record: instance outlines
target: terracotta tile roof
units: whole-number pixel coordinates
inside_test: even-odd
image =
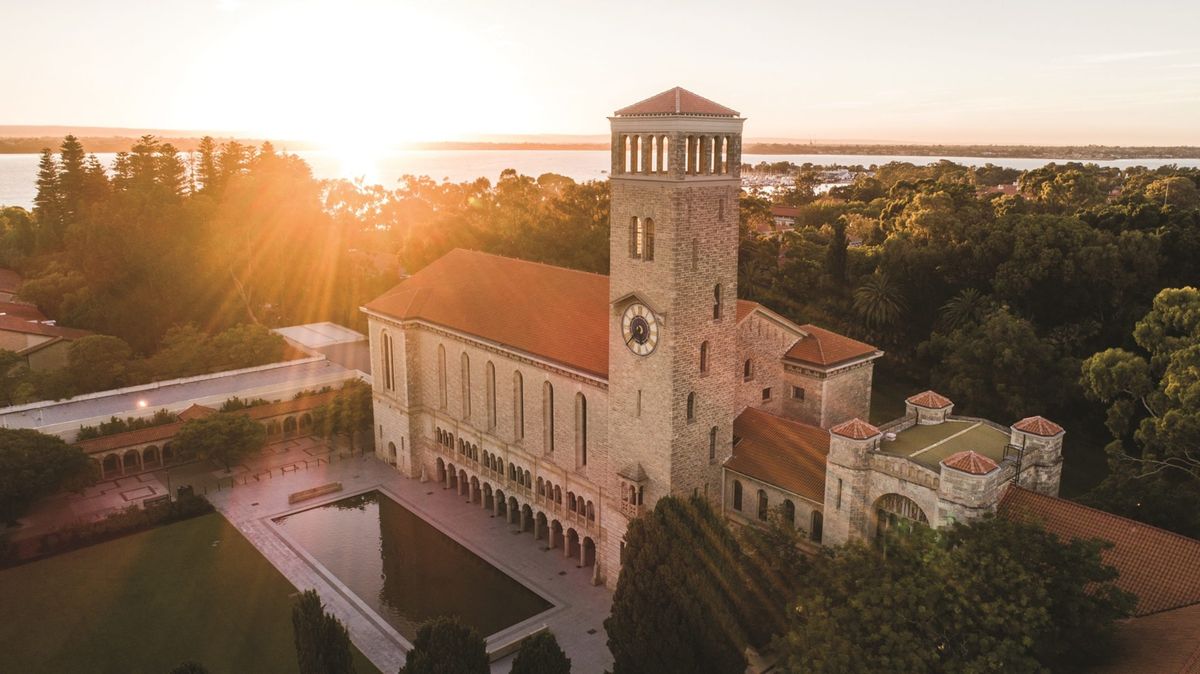
[[[31,321],[44,321],[49,319],[34,305],[17,302],[0,302],[0,315],[9,316]]]
[[[921,393],[916,394],[906,399],[906,402],[929,409],[942,409],[953,404],[951,400],[931,390],[928,390]]]
[[[0,316],[0,331],[5,331],[54,337],[60,337],[70,340],[82,338],[94,334],[90,331],[47,324],[42,322],[32,321],[16,316],[11,315],[7,316]]]
[[[368,304],[367,310],[402,320],[417,319],[461,331],[600,376],[608,376],[608,333],[609,281],[607,276],[456,248]]]
[[[1200,603],[1200,541],[1060,498],[1044,495],[1012,484],[1002,498],[997,512],[1003,517],[1016,520],[1039,522],[1049,531],[1064,539],[1086,539],[1097,538],[1111,541],[1115,546],[1101,553],[1104,562],[1115,567],[1120,575],[1114,585],[1139,597],[1134,615],[1144,615]]]
[[[753,408],[746,408],[734,421],[735,443],[732,456],[724,465],[729,469],[815,501],[823,502],[827,453],[829,449],[829,433],[823,429],[787,419]]]
[[[1200,603],[1191,606],[1118,622],[1114,637],[1113,657],[1110,661],[1088,669],[1094,674],[1143,674],[1151,672],[1158,674],[1200,674]]]
[[[167,441],[174,437],[185,422],[174,422],[155,426],[103,436],[74,443],[87,454],[106,452],[135,446],[148,443]]]
[[[1025,418],[1013,424],[1013,428],[1020,431],[1046,437],[1052,437],[1064,431],[1062,427],[1040,416],[1034,416]]]
[[[876,436],[880,434],[880,430],[867,422],[857,418],[855,418],[831,428],[830,432],[844,437],[856,440],[865,440]]]
[[[197,404],[193,404],[179,413],[178,418],[182,421],[186,421],[194,419],[203,418],[211,415],[217,413],[216,409]]]
[[[877,353],[876,347],[810,324],[799,326],[807,335],[792,345],[785,355],[786,358],[825,367],[830,366]]]
[[[772,206],[771,211],[772,215],[778,217],[785,217],[794,218],[799,215],[800,209],[796,207],[776,206]]]
[[[732,117],[738,117],[738,112],[680,87],[676,87],[618,110],[614,114],[618,116],[690,115]]]
[[[998,464],[993,459],[977,453],[972,450],[966,450],[954,454],[942,460],[943,465],[967,473],[975,475],[984,475],[998,468]]]
[[[738,299],[736,305],[736,315],[735,322],[739,323],[752,313],[754,310],[758,309],[761,305],[753,301]]]
[[[257,420],[286,414],[310,411],[331,401],[336,395],[336,390],[323,393],[303,396],[299,398],[245,408],[239,412],[247,414],[253,419]]]
[[[14,270],[4,268],[0,270],[0,292],[15,293],[23,281],[22,276]]]

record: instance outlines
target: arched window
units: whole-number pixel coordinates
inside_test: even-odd
[[[381,356],[383,373],[383,382],[386,389],[395,391],[394,365],[393,342],[389,332],[385,330],[382,334]]]
[[[470,364],[468,354],[464,351],[461,355],[460,361],[461,373],[461,377],[462,415],[464,419],[469,419],[471,414],[471,397]]]
[[[699,365],[700,373],[704,374],[708,372],[708,341],[703,341],[700,346],[699,359]]]
[[[795,523],[795,504],[789,499],[785,499],[783,505],[783,516],[785,521],[790,525],[794,527]]]
[[[514,435],[517,440],[523,439],[525,434],[524,405],[523,377],[520,371],[514,371],[513,379],[514,413]]]
[[[486,362],[485,371],[485,377],[487,424],[489,429],[494,429],[496,426],[496,392],[495,369],[494,364],[490,360]]]
[[[744,381],[750,381],[753,377],[753,368],[751,359],[745,359],[743,366],[743,377]]]
[[[716,320],[721,318],[721,286],[719,283],[714,286],[713,293],[713,319]]]
[[[582,392],[578,392],[575,397],[576,403],[576,440],[577,466],[586,466],[588,459],[588,421],[587,400]]]
[[[643,258],[647,261],[653,261],[654,257],[655,229],[653,218],[647,218],[645,221],[643,239],[644,237],[643,252]]]
[[[630,221],[629,238],[629,247],[630,257],[636,259],[640,258],[642,254],[642,225],[640,219],[636,216],[632,216]]]
[[[687,397],[686,408],[686,418],[689,423],[695,420],[695,392],[690,392]]]
[[[444,410],[447,406],[447,384],[446,361],[446,354],[444,345],[439,344],[438,349],[438,379],[439,401],[439,407]]]
[[[714,426],[710,429],[709,438],[709,458],[710,462],[715,461],[716,457],[718,427]]]
[[[823,516],[821,512],[813,510],[812,514],[810,532],[809,536],[811,541],[819,543],[821,542],[823,534]]]
[[[554,393],[552,384],[546,380],[543,385],[543,451],[549,453],[554,451],[555,424]]]
[[[530,470],[525,470],[523,475],[522,485],[528,488],[533,486],[532,477]]]
[[[739,480],[735,479],[733,483],[733,506],[735,510],[742,510],[742,485]]]
[[[758,491],[758,501],[757,516],[759,520],[766,521],[768,516],[768,498],[766,492],[760,488]]]
[[[595,521],[595,514],[594,505],[592,501],[587,501],[586,506],[586,516],[587,520],[591,521]]]

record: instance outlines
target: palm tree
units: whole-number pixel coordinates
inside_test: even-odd
[[[940,307],[940,317],[944,328],[949,332],[971,323],[975,323],[981,320],[990,306],[990,299],[975,288],[964,288]]]
[[[853,308],[871,330],[883,330],[897,325],[906,311],[905,303],[899,288],[884,273],[878,273],[868,277],[853,293]]]

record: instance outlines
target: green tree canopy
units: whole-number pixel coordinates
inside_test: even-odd
[[[913,672],[1047,671],[1088,662],[1103,652],[1115,620],[1129,614],[1135,599],[1110,585],[1117,572],[1100,561],[1100,542],[1063,542],[1035,525],[989,518],[970,526],[960,524],[939,532],[921,526],[894,536],[885,549],[852,544],[816,558],[792,610],[792,627],[781,644],[786,672],[825,673],[896,671]]]
[[[412,649],[406,655],[406,663],[399,674],[488,674],[490,668],[484,640],[475,629],[464,625],[455,618],[442,617],[427,622],[420,627]]]
[[[265,444],[266,432],[262,426],[244,414],[235,412],[215,414],[187,421],[176,436],[175,443],[181,453],[219,462],[228,471],[236,463],[249,454],[262,448]]]
[[[67,444],[60,438],[29,429],[0,429],[0,521],[12,525],[35,501],[65,488],[76,488],[87,483],[92,475],[89,459],[79,448]]]

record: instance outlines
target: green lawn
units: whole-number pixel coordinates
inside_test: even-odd
[[[211,514],[0,572],[0,605],[5,610],[0,622],[0,672],[112,672],[166,673],[185,659],[202,663],[212,673],[295,672],[297,668],[289,612],[296,589],[220,514]],[[359,674],[378,671],[356,650],[356,663]]]

